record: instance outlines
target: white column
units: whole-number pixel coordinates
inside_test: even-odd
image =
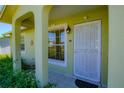
[[[13,29],[12,34],[12,45],[13,49],[12,47],[13,61],[13,68],[14,72],[19,71],[21,71],[21,59],[20,46],[20,23],[18,22],[13,21],[12,24]]]
[[[41,87],[42,87],[48,83],[48,13],[42,10],[42,7],[37,7],[37,8],[34,15],[35,16],[34,21],[35,19],[35,64],[36,78],[38,81],[38,86]]]

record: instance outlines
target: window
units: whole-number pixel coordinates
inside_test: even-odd
[[[49,31],[48,34],[48,45],[49,43],[48,52],[48,57],[49,59],[58,60],[57,62],[64,62],[65,58],[64,56],[65,52],[64,54],[65,50],[64,52],[65,48],[65,35],[64,28],[63,30],[59,30]]]
[[[21,36],[21,51],[25,51],[25,47],[24,36]]]

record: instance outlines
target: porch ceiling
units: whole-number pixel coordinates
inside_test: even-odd
[[[49,20],[54,20],[58,19],[72,15],[76,14],[77,13],[89,11],[94,9],[99,8],[105,7],[107,6],[99,5],[56,5],[54,6],[53,6],[52,10],[50,12],[49,16]],[[34,19],[32,15],[31,17],[30,17],[27,19],[23,21],[22,26],[24,26],[28,28],[33,28],[34,26]]]
[[[65,17],[75,14],[81,12],[83,12],[91,10],[98,8],[106,7],[107,6],[93,5],[57,5],[53,6],[52,10],[50,12],[49,16],[49,20],[59,19]],[[24,26],[28,28],[33,28],[34,26],[34,19],[32,15],[31,17],[30,17],[27,19],[23,21],[22,26]]]
[[[50,12],[49,16],[49,20],[54,20],[58,19],[72,15],[73,15],[80,12],[84,12],[94,9],[103,7],[107,7],[106,6],[100,5],[54,5],[51,11]],[[1,22],[10,23],[11,25],[12,21],[12,17],[17,9],[18,9],[19,5],[7,5],[5,10],[3,14],[0,19]],[[34,22],[33,17],[31,17],[23,21],[22,26],[29,28],[33,27],[34,26]]]
[[[49,18],[50,20],[54,20],[58,19],[72,15],[76,14],[77,13],[84,12],[98,8],[105,7],[107,6],[99,5],[55,5],[50,12]]]

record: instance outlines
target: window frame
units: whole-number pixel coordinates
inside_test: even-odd
[[[48,58],[48,63],[54,65],[65,67],[67,66],[67,34],[66,30],[67,28],[67,24],[61,24],[59,25],[55,25],[48,28],[48,32],[49,31],[57,30],[55,31],[60,30],[64,30],[64,35],[65,33],[64,37],[65,35],[64,40],[64,60],[62,61],[63,60],[52,59]],[[49,51],[48,50],[48,52],[49,52]]]
[[[25,35],[23,34],[21,34],[20,39],[20,47],[21,53],[25,53],[26,51],[26,46],[25,39]],[[23,37],[24,41],[23,39],[24,43],[23,41],[24,45],[24,50],[21,50],[22,37]]]

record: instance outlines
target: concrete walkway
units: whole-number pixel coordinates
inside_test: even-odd
[[[71,77],[66,76],[62,74],[52,71],[49,71],[49,77],[48,75],[49,81],[50,83],[54,83],[55,84],[57,88],[77,88],[75,84],[75,79]]]

